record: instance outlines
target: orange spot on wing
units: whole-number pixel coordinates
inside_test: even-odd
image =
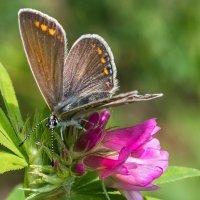
[[[56,30],[54,29],[50,29],[48,30],[50,35],[52,36],[55,35]]]
[[[43,24],[41,24],[41,29],[43,32],[47,31],[47,25]]]
[[[109,75],[109,72],[107,68],[106,67],[103,69],[103,73],[106,75]]]
[[[98,46],[97,51],[97,52],[100,56],[103,52],[102,49],[101,50]]]
[[[100,61],[102,62],[100,63],[104,63],[102,64],[106,63],[106,62],[105,58],[102,57]]]
[[[34,23],[36,27],[39,27],[40,23],[40,22],[36,20]]]

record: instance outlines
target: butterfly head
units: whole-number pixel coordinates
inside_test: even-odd
[[[54,114],[50,115],[46,124],[46,126],[50,129],[54,129],[58,126],[59,122],[58,118],[54,115],[52,115]]]

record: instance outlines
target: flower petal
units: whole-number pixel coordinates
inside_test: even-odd
[[[159,166],[141,165],[136,168],[132,169],[129,169],[129,175],[117,174],[113,174],[112,177],[113,177],[120,182],[126,183],[130,184],[144,187],[144,186],[149,184],[155,179],[162,175],[163,171],[162,168],[158,167]]]
[[[115,167],[118,163],[118,162],[117,158],[116,160],[109,158],[98,156],[89,156],[84,159],[84,163],[88,166],[92,168],[104,170],[107,169],[111,169]]]
[[[128,200],[144,200],[141,194],[139,193],[141,192],[131,190],[127,191],[128,190],[123,190],[122,192],[126,198]]]
[[[111,158],[104,157],[98,156],[89,156],[84,159],[84,164],[91,168],[96,169],[99,175],[100,179],[103,179],[110,175],[114,173],[118,173],[120,174],[127,175],[129,173],[125,165],[124,167],[121,162],[116,158],[117,159]]]
[[[152,139],[152,135],[153,135],[160,129],[156,124],[156,120],[154,119],[150,119],[138,125],[128,128],[124,128],[111,131],[108,131],[105,136],[102,142],[102,145],[106,147],[114,150],[119,151],[124,147],[128,147],[131,152],[148,141]]]
[[[86,151],[90,150],[97,144],[100,139],[102,135],[102,129],[99,127],[98,127],[94,129],[91,129],[85,133],[84,132],[81,136],[76,142],[74,146],[74,150],[77,151]]]
[[[125,183],[113,180],[112,181],[112,185],[110,181],[110,185],[107,184],[107,179],[106,181],[106,185],[109,187],[116,188],[121,190],[132,191],[149,191],[161,189],[159,187],[152,184],[150,184],[143,186],[139,186]]]
[[[74,150],[77,151],[88,151],[92,149],[95,145],[101,141],[103,135],[102,134],[110,116],[110,114],[109,112],[105,110],[100,113],[95,112],[89,117],[88,122],[86,122],[85,128],[87,131],[83,133],[80,137],[76,142],[74,146]]]
[[[159,140],[153,137],[160,129],[157,124],[155,119],[151,119],[144,122],[138,125],[128,128],[124,128],[111,131],[104,132],[103,126],[105,126],[110,115],[110,113],[102,112],[99,117],[99,124],[103,125],[101,128],[99,125],[101,132],[101,138],[96,139],[101,142],[96,151],[92,151],[92,155],[84,157],[83,161],[86,166],[92,169],[96,170],[100,178],[106,180],[106,185],[110,187],[118,188],[123,192],[127,199],[142,198],[142,197],[139,193],[135,193],[134,191],[151,190],[155,190],[160,188],[152,184],[153,181],[160,176],[161,176],[168,166],[168,158],[169,156],[167,151],[162,151]],[[85,138],[87,142],[91,140],[95,141],[95,137],[90,136]],[[92,135],[95,131],[97,129],[93,129]],[[97,141],[92,143],[94,146],[97,142]]]
[[[128,158],[127,163],[133,162],[135,163],[149,165],[158,166],[163,169],[164,172],[168,166],[168,163],[169,155],[167,151],[161,151],[160,145],[159,141],[155,138],[153,139],[142,146],[132,153],[132,159],[130,156],[129,159]],[[133,159],[134,158],[136,159]]]
[[[87,123],[86,121],[85,129],[88,130],[93,129],[91,128],[95,127],[96,124],[98,124],[99,120],[100,117],[98,112],[96,112],[92,113],[89,117]]]
[[[89,130],[93,128],[98,126],[101,127],[105,127],[110,117],[110,112],[106,110],[103,111],[99,113],[97,112],[92,113],[89,117],[87,123],[86,121],[85,129],[88,130]]]
[[[105,127],[110,117],[110,112],[109,112],[105,110],[100,113],[99,124],[100,127]]]

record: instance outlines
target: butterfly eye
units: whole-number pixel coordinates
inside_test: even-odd
[[[56,126],[58,125],[58,121],[56,119],[54,122],[53,120],[53,125]]]

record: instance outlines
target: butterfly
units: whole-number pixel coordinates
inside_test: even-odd
[[[74,43],[69,52],[67,50],[67,41],[66,34],[63,28],[58,22],[57,20],[39,11],[31,9],[20,9],[18,14],[19,18],[19,24],[20,32],[23,44],[30,67],[36,82],[45,101],[52,113],[48,119],[47,125],[52,132],[58,124],[68,126],[72,125],[77,126],[80,124],[80,119],[88,115],[89,113],[112,107],[139,101],[144,101],[156,98],[162,96],[162,94],[150,94],[140,95],[135,91],[120,94],[113,96],[119,87],[118,82],[116,77],[117,73],[113,55],[110,48],[106,42],[101,36],[94,34],[89,34],[83,35]]]

